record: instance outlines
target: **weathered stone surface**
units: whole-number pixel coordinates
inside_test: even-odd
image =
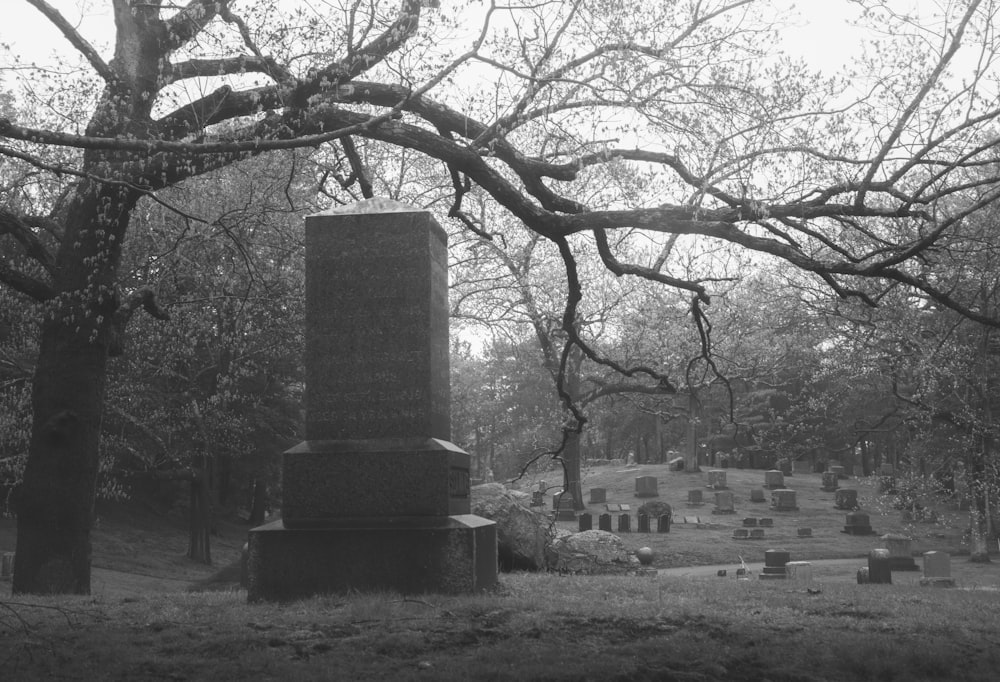
[[[472,492],[472,513],[495,522],[497,527],[498,558],[502,571],[523,570],[535,571],[544,569],[546,565],[545,548],[552,538],[552,525],[546,516],[525,507],[514,493],[498,482],[473,487]]]
[[[399,206],[386,215],[364,202],[337,214],[309,216],[306,221],[306,303],[305,364],[310,370],[305,392],[306,440],[333,440],[400,437],[450,438],[449,344],[446,234],[427,211]]]
[[[623,540],[614,534],[599,530],[592,530],[573,534],[559,532],[546,552],[549,570],[561,572],[589,574],[619,574],[635,570],[638,566],[638,561],[627,553]]]

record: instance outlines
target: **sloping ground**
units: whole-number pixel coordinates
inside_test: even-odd
[[[968,513],[940,507],[938,523],[917,523],[904,521],[901,514],[878,497],[870,479],[849,478],[840,482],[840,488],[856,488],[861,511],[869,515],[875,536],[856,536],[843,533],[847,512],[834,507],[835,493],[822,491],[821,475],[798,473],[785,477],[785,486],[796,491],[797,511],[777,511],[770,509],[771,490],[763,489],[765,471],[749,469],[726,469],[727,488],[734,493],[735,514],[713,514],[715,492],[705,487],[708,480],[707,469],[697,473],[671,472],[666,465],[641,465],[632,467],[600,466],[585,471],[583,483],[584,501],[589,501],[591,488],[606,488],[607,504],[629,504],[633,531],[637,528],[636,511],[643,502],[655,500],[668,502],[673,508],[674,524],[668,534],[630,532],[620,534],[630,550],[649,545],[658,553],[654,566],[661,567],[739,563],[741,557],[747,561],[761,562],[767,549],[780,548],[790,551],[793,560],[863,557],[873,548],[884,546],[879,536],[889,533],[906,535],[912,539],[912,551],[916,556],[930,550],[947,551],[954,556],[969,552],[962,539],[969,522]],[[744,517],[773,518],[773,527],[764,529],[764,539],[733,540],[733,529],[742,528]],[[637,498],[635,479],[640,476],[654,476],[657,480],[659,497]],[[533,480],[525,479],[516,484],[521,490],[531,490],[542,477],[550,487],[559,484],[561,473],[554,470]],[[587,512],[593,514],[593,527],[598,528],[598,514],[607,513],[606,504],[588,504]],[[688,490],[703,490],[704,505],[688,506]],[[750,491],[755,488],[764,490],[765,502],[750,502]],[[559,521],[559,527],[577,531],[577,522]],[[811,528],[812,538],[799,538],[798,528]],[[617,512],[612,512],[613,529],[617,530]],[[546,511],[552,508],[550,495],[546,500]]]

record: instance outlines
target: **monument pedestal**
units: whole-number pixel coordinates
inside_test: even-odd
[[[482,591],[497,583],[496,527],[493,522],[471,514],[445,517],[410,517],[356,520],[356,525],[316,528],[286,528],[281,520],[250,530],[248,557],[248,601],[288,601],[325,593],[342,593],[350,591],[390,591],[405,594],[418,594],[432,592],[454,594]]]
[[[283,453],[283,520],[250,530],[247,563],[249,601],[292,600],[317,594],[368,591],[467,593],[487,589],[497,583],[497,525],[470,513],[470,456],[450,442],[447,235],[428,212],[387,200],[371,200],[306,219],[305,441]]]

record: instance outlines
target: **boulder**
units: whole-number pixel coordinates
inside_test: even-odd
[[[577,533],[569,533],[562,531],[554,538],[546,553],[549,569],[563,573],[596,574],[621,574],[635,571],[638,567],[638,560],[626,551],[623,541],[613,533],[597,530],[590,530]]]
[[[509,490],[501,483],[488,483],[471,488],[471,513],[495,522],[497,526],[498,558],[501,570],[508,572],[514,570],[525,570],[532,571],[543,570],[546,566],[545,549],[552,536],[552,522],[547,516],[532,510],[525,505],[526,494]]]

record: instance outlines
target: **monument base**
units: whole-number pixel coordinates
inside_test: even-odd
[[[498,583],[496,523],[477,516],[467,514],[444,517],[414,517],[361,520],[357,523],[325,528],[286,528],[281,520],[252,529],[249,533],[248,564],[248,601],[287,601],[327,593],[342,593],[350,591],[392,591],[404,594],[416,594],[432,592],[453,594],[479,592]]]

